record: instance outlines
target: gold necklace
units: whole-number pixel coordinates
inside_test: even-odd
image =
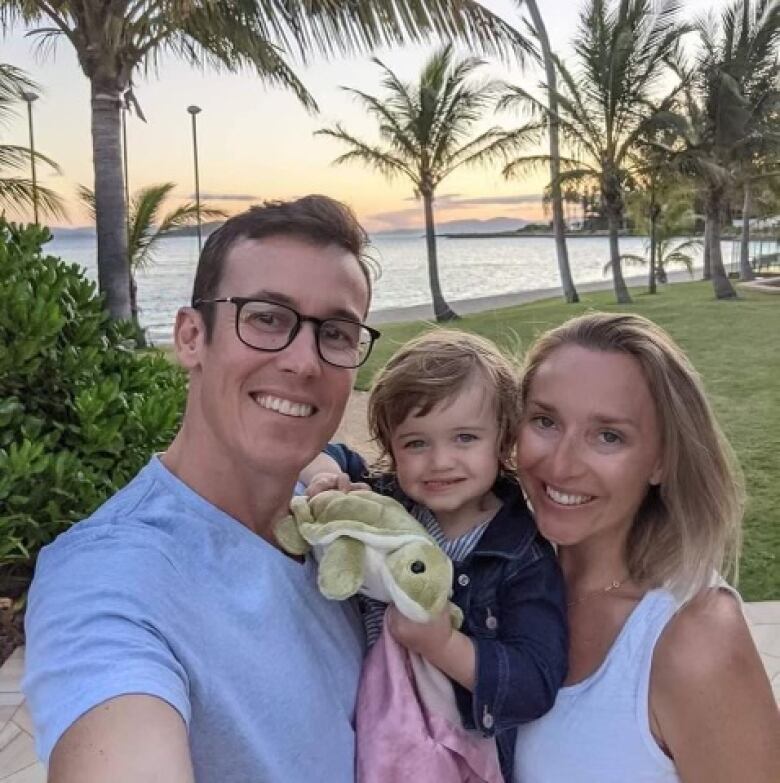
[[[625,584],[625,583],[629,579],[628,575],[620,580],[613,580],[607,587],[586,592],[584,595],[572,601],[567,601],[567,607],[578,605],[594,597],[615,591]]]

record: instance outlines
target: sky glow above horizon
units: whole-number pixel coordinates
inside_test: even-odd
[[[411,183],[399,179],[390,181],[360,165],[334,166],[330,164],[345,148],[333,139],[312,136],[317,129],[339,121],[356,136],[375,141],[374,123],[338,86],[345,85],[380,95],[379,71],[365,56],[326,61],[317,58],[307,67],[293,62],[297,74],[317,101],[321,113],[309,115],[290,92],[267,88],[251,72],[238,75],[195,69],[169,57],[162,57],[158,73],[138,74],[134,91],[147,118],[146,124],[134,116],[127,118],[130,192],[152,183],[176,182],[172,207],[194,196],[191,120],[185,108],[193,103],[203,108],[197,119],[202,201],[233,214],[262,199],[291,198],[313,192],[324,193],[351,204],[370,232],[422,225],[422,205],[413,197]],[[34,41],[19,26],[6,32],[0,61],[23,68],[42,88],[41,97],[34,105],[35,149],[58,162],[63,175],[39,172],[40,181],[58,192],[67,202],[69,221],[53,221],[54,225],[87,225],[90,220],[73,195],[78,184],[92,185],[89,85],[67,40],[59,41],[55,56],[36,57]],[[498,166],[458,170],[439,187],[436,220],[481,219],[500,216],[533,219],[542,217],[539,196],[548,178],[544,173],[518,181],[505,182]],[[567,58],[571,53],[567,46],[576,30],[581,2],[539,0],[553,48]],[[435,44],[377,51],[377,56],[404,79],[412,80]],[[490,61],[483,75],[504,78],[530,88],[540,82],[541,71],[532,65],[522,72]],[[3,143],[29,145],[26,107],[20,102],[18,117],[0,131]],[[481,3],[518,27],[521,21],[515,0],[485,0]],[[685,0],[683,16],[687,19],[725,6],[725,0]],[[520,119],[509,115],[486,119],[482,130],[495,123],[511,127]],[[30,214],[13,216],[30,220]]]

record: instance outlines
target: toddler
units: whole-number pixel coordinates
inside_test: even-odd
[[[414,623],[389,606],[388,627],[395,640],[428,660],[452,680],[464,726],[496,737],[504,771],[510,769],[516,727],[549,711],[566,674],[567,642],[564,588],[553,548],[538,534],[511,466],[519,419],[518,384],[514,367],[489,340],[456,330],[438,330],[423,335],[402,346],[375,379],[368,404],[369,429],[380,450],[380,458],[370,473],[361,456],[341,445],[331,445],[301,474],[309,495],[351,482],[366,481],[374,491],[396,498],[423,525],[454,563],[453,601],[465,614],[461,630],[453,630],[447,612],[427,623]],[[362,606],[369,645],[379,636],[386,607],[379,602],[364,598]]]

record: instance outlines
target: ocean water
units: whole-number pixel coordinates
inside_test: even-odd
[[[439,273],[444,295],[450,301],[556,287],[560,284],[553,238],[537,237],[519,237],[472,239],[450,239],[441,237],[438,241]],[[174,237],[161,240],[158,246],[155,262],[138,276],[138,292],[141,320],[151,341],[157,344],[171,342],[175,313],[179,307],[189,302],[197,259],[197,239],[193,237]],[[374,237],[372,253],[382,271],[376,284],[372,310],[380,310],[424,304],[430,300],[424,236]],[[568,242],[570,262],[575,284],[608,279],[601,271],[608,258],[608,243],[605,237],[577,237]],[[96,279],[96,245],[94,236],[59,234],[47,246],[47,252],[83,266],[91,278]],[[621,253],[645,254],[645,240],[637,237],[621,238]],[[728,266],[732,258],[732,241],[723,242],[724,263]],[[641,273],[647,268],[630,267],[625,270],[626,275]]]

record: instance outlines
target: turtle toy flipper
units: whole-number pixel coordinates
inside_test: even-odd
[[[318,586],[325,597],[335,600],[343,600],[351,597],[358,592],[363,582],[365,544],[353,538],[345,537],[339,537],[333,541],[325,548],[319,561],[318,578]]]
[[[450,602],[448,606],[451,624],[454,629],[457,630],[461,628],[464,618],[462,610],[454,603]]]
[[[301,534],[299,526],[303,523],[311,523],[313,520],[307,499],[301,496],[293,498],[290,505],[291,514],[283,518],[276,524],[274,532],[277,540],[281,548],[290,554],[298,556],[307,554],[312,547]]]

